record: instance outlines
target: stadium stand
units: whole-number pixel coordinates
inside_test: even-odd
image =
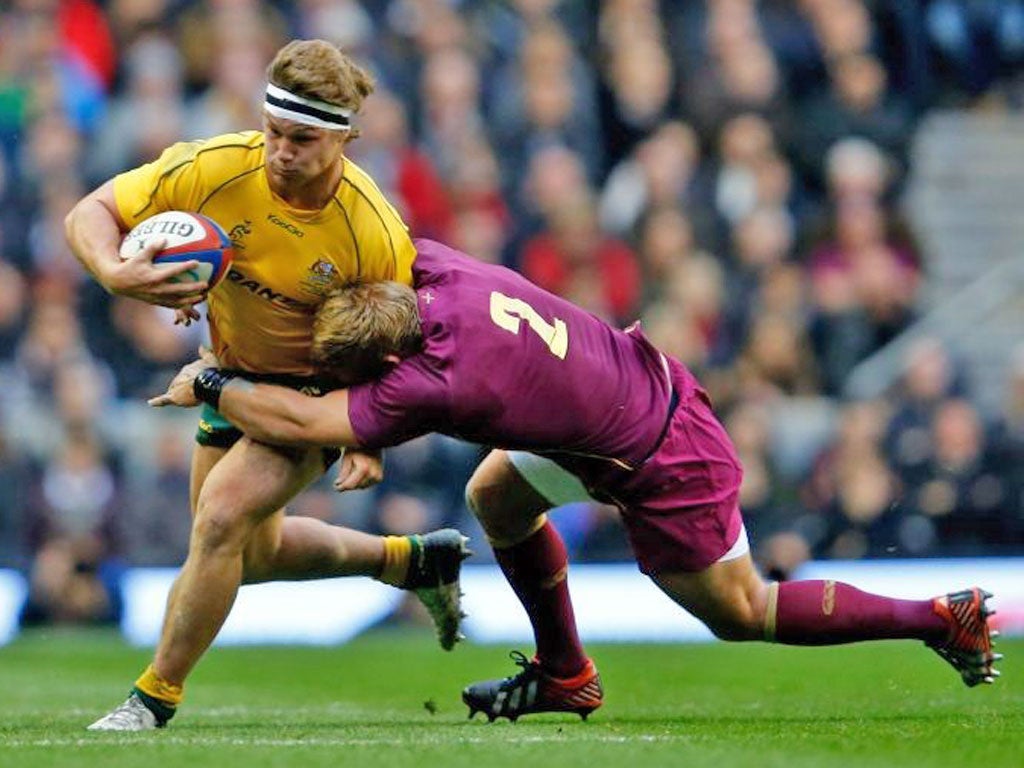
[[[30,586],[24,621],[108,622],[119,613],[118,574],[125,565],[174,565],[187,551],[188,450],[194,415],[153,413],[144,404],[194,352],[203,331],[173,326],[171,311],[108,296],[83,273],[63,242],[63,217],[80,194],[119,170],[147,161],[170,142],[258,126],[266,60],[289,37],[324,37],[351,51],[377,74],[378,90],[358,119],[364,131],[351,153],[402,209],[415,234],[437,238],[489,261],[501,262],[617,323],[641,318],[655,342],[690,365],[708,385],[747,465],[742,497],[759,562],[782,576],[807,559],[1024,554],[1024,363],[1019,247],[1024,176],[1020,107],[1024,98],[1024,14],[1019,3],[874,0],[513,0],[394,0],[380,1],[13,0],[0,10],[0,565],[26,573]],[[336,496],[324,482],[299,499],[304,512],[374,531],[401,532],[453,524],[478,532],[462,502],[462,486],[479,455],[477,448],[432,436],[389,453],[387,480],[375,491]],[[580,504],[555,516],[578,561],[628,559],[625,538],[609,509]]]

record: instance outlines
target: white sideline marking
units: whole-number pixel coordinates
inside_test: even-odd
[[[122,744],[126,747],[155,746],[242,746],[265,747],[315,747],[396,746],[393,738],[376,738],[356,739],[315,737],[287,739],[197,736],[193,737],[165,735],[161,733],[147,734],[149,738],[129,734],[129,739],[124,738],[126,734],[111,733],[91,738],[80,737],[76,738],[0,739],[0,748],[69,747],[108,746]],[[510,734],[508,741],[517,743],[576,742],[626,743],[635,742],[665,742],[686,740],[688,736],[654,735],[621,736],[607,735],[597,735],[571,738],[563,734],[525,736]],[[460,737],[453,739],[410,739],[410,746],[419,743],[486,744],[495,742],[495,738]]]

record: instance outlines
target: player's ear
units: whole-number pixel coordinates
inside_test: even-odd
[[[392,353],[384,354],[383,361],[386,367],[392,367],[397,366],[401,362],[402,358],[396,354]]]

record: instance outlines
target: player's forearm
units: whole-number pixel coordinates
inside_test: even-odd
[[[116,266],[119,260],[118,251],[122,233],[117,220],[107,207],[93,194],[84,198],[70,211],[65,220],[65,234],[71,251],[83,266],[103,287],[111,291],[110,278],[110,268]]]
[[[343,425],[336,425],[339,420],[326,399],[312,397],[281,386],[253,383],[241,378],[234,378],[221,391],[218,411],[248,436],[256,440],[270,444],[303,447],[356,447],[358,443],[351,431]],[[347,413],[344,421],[347,425]]]
[[[290,396],[305,397],[298,393],[282,387],[256,384],[236,377],[223,387],[217,407],[221,414],[247,435],[262,442],[283,445],[305,445],[305,437],[302,432],[303,422],[300,411],[294,405]]]

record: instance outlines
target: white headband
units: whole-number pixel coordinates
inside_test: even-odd
[[[266,91],[264,107],[268,113],[278,118],[292,120],[309,126],[333,130],[346,131],[350,130],[350,121],[353,111],[321,100],[300,96],[268,82]]]

